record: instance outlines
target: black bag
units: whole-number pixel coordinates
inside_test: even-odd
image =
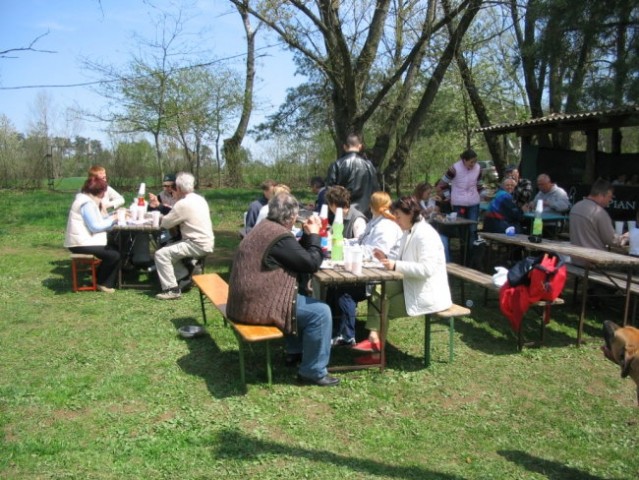
[[[509,270],[507,276],[507,280],[511,287],[515,287],[521,285],[530,285],[530,280],[529,273],[534,267],[536,265],[540,263],[543,256],[528,256],[514,264]]]
[[[560,269],[565,264],[564,258],[558,254],[548,252],[550,253],[542,253],[536,256],[530,256],[526,257],[515,264],[509,269],[507,276],[508,283],[513,287],[521,285],[529,286],[531,282],[530,272],[536,268],[548,274],[547,276],[552,277],[555,271]],[[552,272],[547,272],[545,267],[541,265],[545,256],[552,258],[557,258],[555,267]]]

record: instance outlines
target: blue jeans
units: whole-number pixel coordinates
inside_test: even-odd
[[[300,295],[297,295],[296,318],[297,316],[298,335],[286,335],[286,349],[288,354],[302,353],[302,361],[298,371],[299,375],[309,379],[316,380],[322,378],[327,375],[327,368],[330,358],[332,321],[330,308],[327,304],[313,298]]]
[[[333,336],[341,335],[343,339],[348,340],[355,337],[356,311],[357,303],[366,299],[366,284],[358,284],[352,286],[336,288],[329,290],[328,296],[328,302],[334,314],[335,320],[333,324]]]
[[[445,235],[440,233],[439,235],[442,242],[444,248],[446,264],[451,262],[450,250],[449,245],[449,237]]]
[[[468,219],[476,221],[479,219],[480,206],[478,203],[477,205],[467,206],[453,206],[453,211],[457,212],[458,216]],[[469,240],[472,244],[477,238],[477,225],[469,225]]]

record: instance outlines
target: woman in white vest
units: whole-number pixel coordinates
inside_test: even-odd
[[[97,272],[97,287],[100,292],[113,293],[120,260],[120,253],[107,245],[107,233],[117,220],[117,214],[103,216],[101,202],[107,191],[107,185],[106,180],[95,176],[90,176],[85,182],[80,193],[77,194],[69,212],[64,244],[72,253],[83,254],[90,254],[102,260]]]
[[[452,305],[451,295],[448,282],[444,248],[438,232],[422,217],[423,210],[415,197],[405,196],[394,202],[390,211],[396,218],[396,222],[404,232],[397,253],[387,254],[377,248],[374,253],[386,269],[400,271],[404,276],[402,281],[387,283],[386,290],[388,311],[386,313],[388,319],[419,316],[445,310]],[[364,352],[371,352],[372,355],[357,358],[355,362],[362,364],[379,363],[380,340],[378,335],[379,323],[379,315],[372,315],[367,318],[367,327],[370,331],[369,338],[355,345],[352,349]],[[371,301],[379,302],[378,298],[374,296]]]
[[[437,189],[445,200],[450,200],[452,211],[457,212],[457,216],[477,221],[479,217],[480,203],[484,189],[480,166],[477,162],[477,154],[470,149],[465,151],[461,154],[460,159],[449,168],[437,184]],[[476,238],[477,226],[473,224],[470,228],[470,241],[473,242]]]

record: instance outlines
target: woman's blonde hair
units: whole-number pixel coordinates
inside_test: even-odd
[[[280,193],[291,193],[290,189],[287,185],[283,184],[279,184],[273,187],[272,197],[274,197]]]
[[[370,201],[370,208],[373,213],[383,216],[392,220],[395,220],[395,216],[389,210],[392,204],[391,196],[387,193],[382,191],[372,193]]]

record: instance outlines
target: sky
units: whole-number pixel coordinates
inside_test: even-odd
[[[105,100],[89,86],[69,86],[95,81],[97,76],[82,66],[83,58],[120,67],[129,63],[140,42],[134,36],[151,39],[155,36],[154,12],[148,0],[0,0],[0,51],[26,47],[34,40],[43,35],[32,48],[50,51],[55,53],[24,51],[8,53],[11,58],[0,58],[0,114],[6,115],[18,131],[26,133],[37,117],[36,98],[44,92],[50,102],[53,119],[53,135],[70,136],[79,135],[109,142],[103,125],[85,120],[68,120],[67,109],[77,107],[97,111],[106,104]],[[239,14],[227,0],[192,0],[184,10],[186,39],[193,40],[204,59],[228,59],[229,65],[243,74],[245,46],[244,31]],[[276,110],[285,97],[287,88],[297,85],[303,80],[296,75],[290,52],[285,51],[276,37],[265,29],[259,29],[257,37],[258,58],[255,97],[257,106],[252,117],[252,125],[259,123]],[[154,0],[154,4],[171,11],[175,1]]]

